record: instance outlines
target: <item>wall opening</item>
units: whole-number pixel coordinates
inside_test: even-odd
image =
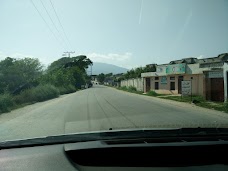
[[[150,78],[146,78],[146,92],[150,91],[151,87],[151,85]]]
[[[175,82],[170,82],[170,90],[175,90]]]

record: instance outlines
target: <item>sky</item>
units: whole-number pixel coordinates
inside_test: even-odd
[[[171,61],[189,57],[205,58],[218,56],[219,54],[228,52],[228,0],[19,0],[0,0],[0,61],[8,56],[16,58],[31,57],[38,58],[45,66],[62,57],[63,53],[67,51],[71,51],[76,52],[71,56],[82,55],[86,55],[94,62],[102,62],[116,65],[130,69],[152,63],[161,64],[167,63]]]

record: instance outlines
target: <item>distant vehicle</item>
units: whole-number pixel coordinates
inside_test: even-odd
[[[88,82],[88,88],[92,87],[93,85],[91,81],[89,84]]]

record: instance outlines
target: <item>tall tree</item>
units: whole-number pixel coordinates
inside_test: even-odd
[[[83,55],[79,55],[81,56],[71,57],[73,58],[67,57],[61,58],[56,61],[55,61],[49,66],[47,71],[47,75],[43,76],[43,81],[49,81],[46,79],[49,79],[50,83],[55,85],[56,86],[65,86],[71,84],[79,88],[81,87],[81,85],[85,84],[88,78],[86,72],[86,68],[87,70],[88,66],[93,64],[93,63],[90,59]]]
[[[30,58],[17,59],[8,57],[7,58],[1,61],[0,62],[0,93],[1,93],[7,90],[8,91],[12,92],[19,87],[28,83],[30,83],[37,79],[42,73],[42,66],[38,59]]]

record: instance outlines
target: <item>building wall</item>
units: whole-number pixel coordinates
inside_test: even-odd
[[[199,89],[198,93],[199,95],[204,96],[204,91],[203,93],[204,89],[204,79],[205,79],[203,74],[200,74],[198,77],[198,91]]]
[[[167,84],[161,84],[161,77],[159,77],[159,80],[155,80],[155,77],[152,77],[151,80],[151,90],[155,91],[156,93],[163,94],[178,94],[178,77],[176,76],[172,76],[171,77],[175,77],[175,80],[170,81],[170,77],[170,76],[167,76]],[[170,82],[175,82],[175,90],[170,90]],[[155,90],[155,82],[158,82],[159,88],[158,90]]]
[[[152,90],[160,94],[178,94],[178,76],[180,75],[171,75],[167,76],[167,84],[161,84],[161,77],[159,77],[159,80],[155,80],[155,77],[151,77],[151,90]],[[192,80],[192,94],[195,95],[199,95],[203,96],[203,74],[199,74],[197,75],[183,75],[183,80]],[[170,90],[170,88],[171,82],[175,82],[175,90]],[[159,88],[158,90],[155,90],[155,82],[158,82]],[[174,77],[176,79],[174,80],[170,80],[170,77]]]
[[[143,81],[143,92],[146,93],[146,78],[144,76]]]
[[[228,79],[227,81],[228,67],[228,65],[225,61],[223,68],[224,82],[224,101],[227,101],[228,95],[228,90],[227,83]]]
[[[137,79],[133,79],[123,80],[121,81],[120,86],[124,86],[129,87],[130,86],[137,87],[135,88],[139,91],[143,91],[143,78],[135,78]]]
[[[148,77],[146,78],[151,78],[151,89],[158,93],[165,94],[178,94],[178,76],[183,76],[183,80],[192,80],[192,95],[200,95],[205,97],[210,100],[221,101],[223,98],[223,94],[225,101],[228,97],[228,87],[227,83],[228,79],[228,54],[221,54],[217,57],[197,60],[199,59],[193,58],[198,63],[191,64],[188,59],[188,58],[181,60],[176,61],[172,61],[168,64],[158,65],[156,67],[156,72],[141,73],[142,78]],[[171,91],[170,88],[170,76],[175,76],[175,90]],[[162,75],[167,77],[167,84],[161,84],[161,79]],[[159,89],[155,91],[155,82],[159,82]],[[216,71],[220,71],[220,74],[216,75]],[[159,80],[155,80],[155,77],[160,77]],[[223,77],[222,79],[221,71],[223,71]],[[183,70],[185,66],[185,71]]]

